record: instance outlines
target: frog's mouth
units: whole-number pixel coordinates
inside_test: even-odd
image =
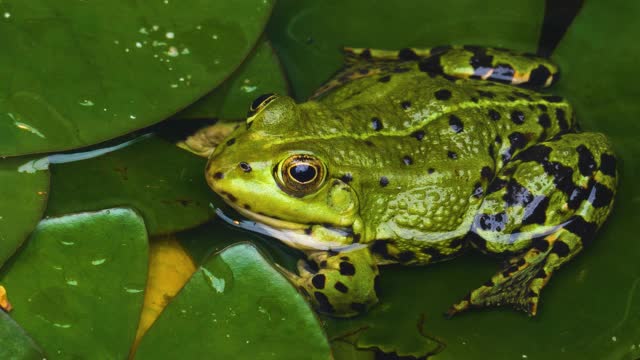
[[[325,225],[313,224],[302,224],[283,220],[256,213],[247,209],[241,208],[234,204],[229,204],[239,213],[251,220],[236,220],[229,217],[219,208],[215,208],[216,214],[223,220],[233,226],[279,239],[287,245],[294,248],[307,251],[318,250],[325,251],[332,250],[341,251],[354,249],[363,247],[367,245],[354,242],[355,236],[351,228],[343,227],[330,227]]]

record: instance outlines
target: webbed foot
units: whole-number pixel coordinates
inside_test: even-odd
[[[548,255],[534,248],[521,255],[510,260],[505,268],[480,287],[472,291],[459,302],[451,306],[445,315],[451,317],[470,308],[488,307],[509,305],[532,316],[536,316],[539,300],[540,292],[551,276],[551,272],[545,271]]]
[[[520,255],[510,259],[503,270],[495,275],[483,285],[472,291],[459,302],[453,305],[446,314],[450,317],[471,308],[488,307],[509,305],[532,316],[537,314],[540,293],[549,280],[553,272],[576,255],[583,248],[582,241],[584,236],[593,234],[580,234],[596,228],[586,226],[578,217],[574,217],[565,223],[564,227],[553,233],[544,237],[533,240],[531,249]]]
[[[218,122],[214,124],[207,126],[198,130],[193,134],[189,136],[183,141],[178,142],[176,145],[181,148],[194,154],[202,157],[207,158],[213,153],[217,146],[223,142],[227,137],[236,127],[239,123],[225,122]]]

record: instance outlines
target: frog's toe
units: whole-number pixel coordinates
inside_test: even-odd
[[[469,309],[495,306],[510,305],[514,308],[522,311],[531,316],[536,316],[539,300],[539,294],[532,290],[530,285],[526,287],[529,291],[525,294],[521,294],[519,290],[511,293],[496,294],[496,288],[485,284],[471,292],[460,301],[449,308],[445,314],[446,318],[450,318]]]
[[[230,133],[237,127],[238,123],[231,123],[219,122],[212,125],[207,126],[200,129],[182,141],[179,141],[176,145],[181,148],[194,154],[202,157],[207,158],[213,153],[217,146],[221,144]]]
[[[533,316],[537,315],[540,294],[542,289],[550,279],[552,272],[558,265],[557,254],[547,251],[542,251],[534,248],[508,262],[507,267],[495,275],[483,285],[467,294],[462,300],[455,304],[447,311],[446,316],[450,317],[472,308],[504,306],[509,306]]]

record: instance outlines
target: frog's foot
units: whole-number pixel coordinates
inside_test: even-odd
[[[281,272],[287,277],[314,306],[319,312],[338,317],[351,317],[364,312],[378,302],[375,289],[375,284],[378,274],[378,269],[367,247],[354,250],[342,252],[312,252],[308,257],[308,261],[302,260],[298,262],[299,276],[281,268]]]
[[[222,143],[231,132],[237,127],[239,123],[225,122],[218,122],[214,124],[207,126],[198,130],[193,134],[189,136],[183,141],[177,142],[177,146],[194,154],[203,157],[208,158],[218,145]]]
[[[451,317],[470,308],[509,305],[532,316],[536,315],[541,290],[549,280],[554,269],[558,267],[571,252],[577,253],[579,249],[570,249],[565,242],[555,242],[554,235],[550,235],[539,244],[555,243],[564,245],[553,246],[545,251],[538,248],[533,248],[521,255],[510,259],[505,268],[480,287],[472,291],[459,302],[453,305],[447,312],[447,316]],[[550,245],[540,245],[548,248]]]
[[[2,286],[0,284],[0,310],[2,310],[6,312],[10,312],[12,310],[12,306],[8,299],[7,293],[6,289]]]

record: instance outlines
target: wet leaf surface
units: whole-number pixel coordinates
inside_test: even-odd
[[[9,159],[0,159],[0,267],[18,248],[28,236],[42,216],[47,203],[49,188],[49,172],[46,168],[42,170],[37,170],[25,165],[37,158],[33,157],[21,157]]]
[[[0,3],[0,39],[5,49],[0,61],[0,77],[4,85],[0,93],[0,156],[52,151],[84,146],[99,142],[163,120],[208,92],[224,80],[240,63],[257,41],[271,11],[272,0],[243,0],[231,2],[198,0],[134,3],[122,0],[103,2],[53,2],[37,0]]]
[[[142,218],[130,209],[116,208],[93,213],[85,213],[44,220],[38,226],[21,251],[3,273],[0,280],[7,289],[14,308],[10,316],[27,331],[42,347],[48,359],[90,358],[126,358],[133,340],[142,304],[146,279],[148,250],[146,232]]]
[[[280,63],[269,42],[263,39],[239,68],[233,73],[231,77],[213,91],[176,115],[175,118],[184,119],[216,118],[223,119],[244,119],[252,101],[259,96],[266,93],[289,94],[287,81]]]
[[[51,166],[53,188],[47,212],[48,217],[83,211],[99,210],[116,206],[126,206],[135,208],[140,212],[151,235],[171,233],[196,226],[205,222],[213,216],[209,203],[222,203],[207,186],[204,176],[206,160],[180,149],[168,142],[153,136],[138,139],[128,146],[101,156],[79,161],[55,164]],[[59,158],[63,161],[74,159],[73,155]]]
[[[538,35],[543,15],[543,5],[540,1],[530,0],[511,2],[500,0],[484,1],[481,6],[473,0],[448,1],[445,6],[437,2],[414,0],[398,2],[374,2],[359,0],[340,1],[336,0],[310,2],[283,0],[277,3],[271,20],[267,28],[269,37],[281,60],[290,79],[294,93],[299,101],[305,99],[343,65],[340,49],[345,46],[396,49],[407,47],[428,47],[453,44],[466,44],[503,47],[532,52],[536,51]]]
[[[35,343],[25,332],[19,325],[14,322],[9,315],[2,311],[0,311],[0,342],[3,346],[0,346],[0,358],[5,359],[28,360],[26,359],[40,360],[44,358],[44,356],[39,348]]]
[[[329,359],[329,346],[313,312],[300,295],[259,253],[254,246],[245,243],[232,246],[207,260],[168,306],[142,340],[135,359],[180,358],[220,358]]]

